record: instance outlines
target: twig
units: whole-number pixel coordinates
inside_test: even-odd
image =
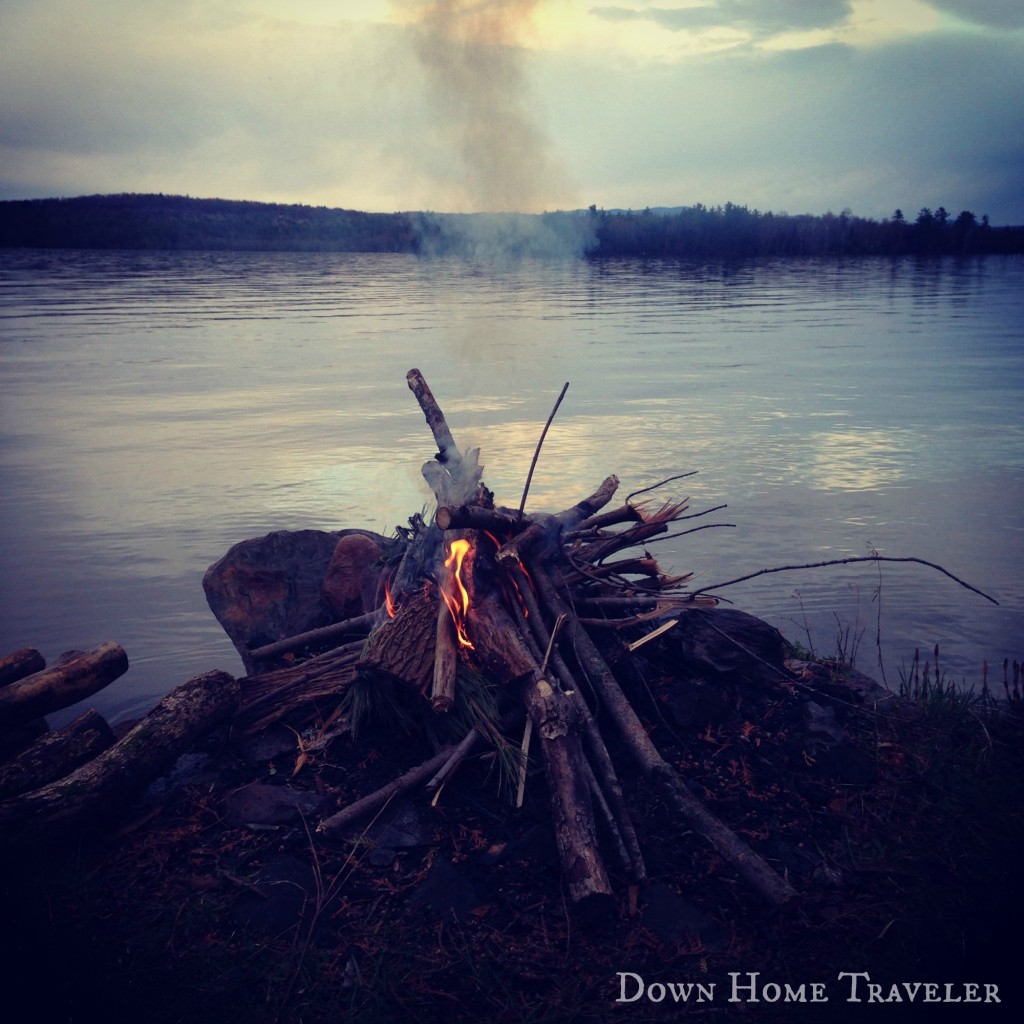
[[[797,565],[790,565],[764,569],[720,583],[710,585],[690,591],[691,596],[722,588],[767,574],[789,571],[865,562],[877,562],[917,563],[936,570],[968,590],[975,593],[998,606],[999,602],[994,598],[964,581],[938,564],[913,556],[899,557],[873,555],[844,558]]]
[[[429,791],[440,789],[458,766],[472,750],[475,745],[484,737],[474,726],[450,753],[449,757],[437,772],[427,783],[425,788]]]
[[[683,473],[668,477],[654,484],[630,493],[625,499],[627,503],[634,497],[656,489],[668,483],[681,479],[697,475],[698,471],[690,471]]]
[[[534,471],[539,457],[540,451],[552,422],[569,386],[569,382],[565,382],[539,438],[528,473],[517,515],[517,522],[522,519],[527,497],[531,484]]]
[[[627,650],[631,653],[646,643],[660,636],[678,624],[679,619],[672,619],[663,623],[651,632],[639,639],[627,645]]]
[[[392,797],[407,790],[432,777],[451,758],[451,750],[445,750],[410,770],[378,790],[354,802],[322,821],[316,829],[317,833],[337,833],[350,825],[361,817],[384,806]]]

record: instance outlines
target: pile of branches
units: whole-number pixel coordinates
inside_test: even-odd
[[[717,850],[724,861],[767,901],[778,906],[794,896],[793,887],[693,795],[684,778],[660,753],[625,694],[612,664],[673,627],[688,610],[715,604],[715,598],[684,589],[689,577],[666,575],[645,547],[650,539],[711,511],[689,513],[686,501],[657,503],[640,491],[614,503],[620,480],[609,475],[590,496],[558,514],[525,514],[528,480],[518,509],[499,507],[483,482],[478,449],[460,450],[432,393],[417,369],[407,378],[437,445],[437,455],[422,467],[438,503],[432,519],[412,518],[382,577],[379,607],[364,616],[250,652],[263,659],[315,643],[349,640],[296,666],[253,677],[244,689],[239,728],[257,732],[303,701],[345,690],[349,698],[321,735],[327,741],[369,708],[392,699],[430,723],[449,717],[466,724],[465,734],[391,784],[320,822],[320,834],[340,834],[400,791],[421,785],[436,791],[477,744],[493,743],[518,777],[519,802],[530,751],[539,751],[549,791],[553,827],[567,889],[574,902],[611,897],[607,856],[633,884],[646,880],[644,858],[603,729],[614,728],[614,742],[657,787],[666,803]],[[530,476],[557,407],[557,402],[538,443]],[[509,729],[517,729],[515,749],[510,750]]]
[[[689,524],[725,506],[690,513],[687,501],[656,502],[649,495],[677,476],[616,501],[619,479],[609,475],[593,493],[558,514],[525,513],[527,495],[543,442],[567,388],[562,391],[541,434],[518,509],[499,506],[483,481],[479,449],[461,450],[421,372],[413,368],[406,378],[430,429],[438,452],[421,469],[438,503],[432,517],[414,516],[387,553],[374,608],[360,616],[246,652],[257,663],[301,650],[320,652],[298,663],[245,679],[235,728],[251,734],[321,699],[346,694],[312,740],[303,742],[300,760],[383,707],[418,719],[428,733],[442,737],[437,755],[319,823],[321,835],[343,835],[360,819],[377,811],[398,792],[420,787],[437,792],[460,763],[479,745],[492,744],[509,770],[520,803],[531,749],[539,751],[549,793],[553,828],[567,890],[574,902],[594,904],[611,897],[607,857],[632,884],[646,880],[644,858],[609,747],[622,751],[657,790],[668,807],[716,849],[723,863],[772,906],[794,898],[794,888],[698,799],[676,767],[657,749],[621,685],[634,651],[675,627],[685,615],[718,603],[712,591],[765,573],[866,561],[916,562],[934,568],[964,587],[993,600],[939,566],[921,559],[872,556],[765,569],[714,585],[689,589],[689,576],[664,574],[647,543],[727,523]]]

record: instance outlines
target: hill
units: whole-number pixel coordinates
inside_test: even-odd
[[[763,212],[732,203],[714,207],[697,205],[635,211],[590,209],[539,214],[503,214],[367,213],[353,210],[156,194],[119,194],[0,202],[0,247],[195,250],[456,253],[464,255],[727,258],[782,256],[1023,253],[1024,227],[996,227],[966,209],[953,218],[944,208],[922,208],[912,222],[899,210],[882,221],[855,216],[849,211],[819,215]]]

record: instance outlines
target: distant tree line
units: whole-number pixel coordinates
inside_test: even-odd
[[[589,213],[596,222],[596,252],[603,256],[633,256],[720,257],[919,254],[1024,253],[1024,227],[992,228],[986,215],[980,218],[966,209],[953,219],[944,208],[921,210],[912,222],[899,209],[882,222],[853,215],[850,210],[822,215],[797,215],[765,213],[729,203],[711,208],[699,205],[666,212],[599,212],[592,206]]]
[[[375,214],[341,209],[162,195],[120,194],[72,198],[0,202],[0,246],[13,247],[181,250],[415,252],[418,233],[410,217],[403,214]]]
[[[631,257],[734,258],[780,256],[1024,253],[1024,226],[996,227],[966,209],[953,218],[944,207],[921,209],[912,221],[899,209],[882,221],[855,216],[850,210],[819,215],[762,212],[731,203],[715,207],[695,206],[640,212],[596,209],[536,215],[438,215],[422,213],[375,214],[341,209],[162,195],[125,194],[0,202],[0,247],[271,251],[398,252],[483,252],[495,244],[504,253],[572,251],[594,257]]]

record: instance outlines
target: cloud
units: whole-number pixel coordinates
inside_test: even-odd
[[[1018,0],[926,0],[933,8],[952,14],[964,21],[982,26],[999,29],[1017,29],[1024,28],[1024,5]]]
[[[594,64],[556,71],[546,93],[558,100],[550,121],[577,165],[590,167],[591,200],[606,206],[634,207],[734,201],[765,210],[819,213],[849,207],[863,216],[886,217],[896,206],[915,211],[923,205],[991,214],[995,223],[1024,222],[1024,199],[1019,192],[1019,168],[1024,165],[1024,79],[1019,75],[1024,39],[932,34],[864,50],[839,45],[776,53],[734,52],[725,57],[710,55],[668,66],[663,63],[608,75],[606,67]],[[573,95],[564,88],[566,78],[577,84]]]
[[[26,3],[0,14],[5,59],[0,61],[0,158],[6,195],[71,194],[87,191],[174,191],[229,197],[346,204],[346,185],[370,179],[382,190],[413,178],[404,164],[402,137],[414,127],[405,94],[393,71],[408,54],[387,27],[341,21],[327,24],[306,24],[225,13],[222,7],[185,6],[173,14],[160,3],[138,7],[52,1],[36,12]]]
[[[698,6],[674,7],[649,6],[641,9],[616,6],[596,7],[591,10],[597,16],[611,21],[646,20],[672,31],[698,31],[723,28],[740,29],[760,38],[785,32],[830,28],[842,24],[852,12],[852,0],[820,0],[810,3],[805,0],[711,0]]]

